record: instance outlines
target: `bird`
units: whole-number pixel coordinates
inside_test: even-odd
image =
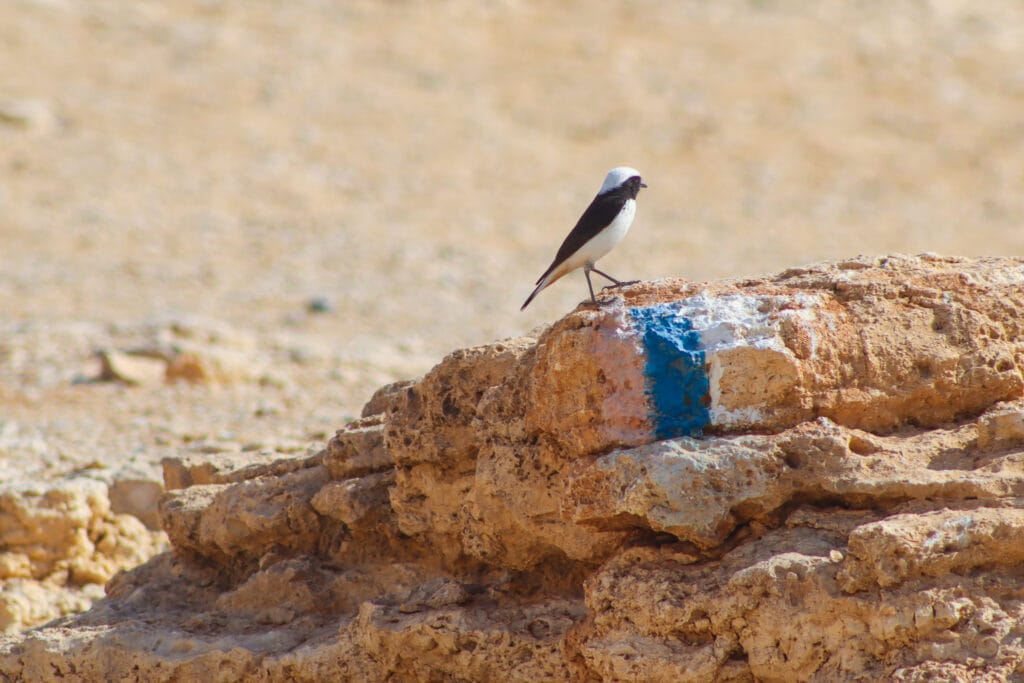
[[[565,275],[583,266],[592,302],[596,303],[590,276],[591,270],[613,282],[616,287],[626,284],[595,268],[596,261],[611,251],[626,235],[634,219],[636,211],[636,198],[640,189],[647,187],[636,169],[621,165],[609,171],[597,194],[563,242],[551,264],[536,282],[536,287],[523,304],[520,310],[524,310],[541,291]]]

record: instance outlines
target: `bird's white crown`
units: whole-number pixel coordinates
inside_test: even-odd
[[[600,189],[598,195],[621,186],[625,181],[632,177],[640,175],[639,171],[633,168],[625,166],[620,166],[609,171]]]

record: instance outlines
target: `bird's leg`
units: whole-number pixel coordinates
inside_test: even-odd
[[[624,284],[624,283],[599,270],[595,267],[592,267],[591,270],[596,273],[604,277],[615,284],[616,286],[620,286]]]
[[[615,284],[609,286],[613,288],[634,284],[640,281],[637,280],[627,281],[620,281],[601,271],[595,268],[592,268],[593,271],[604,277]]]
[[[597,303],[593,290],[590,277],[590,271],[594,268],[588,263],[584,265],[584,271],[590,293],[591,298],[593,303]]]

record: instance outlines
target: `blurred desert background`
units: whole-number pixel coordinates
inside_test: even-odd
[[[315,450],[383,383],[422,374],[452,349],[523,334],[562,316],[587,296],[583,275],[575,273],[544,292],[524,314],[518,308],[610,168],[624,163],[640,169],[647,183],[630,236],[600,267],[622,279],[749,277],[826,259],[893,252],[1007,256],[1024,251],[1024,5],[1015,1],[849,2],[402,2],[230,0],[7,0],[0,13],[0,483],[87,475],[105,481],[159,482],[159,460],[166,455]],[[164,382],[150,370],[180,352],[208,370],[195,382]],[[97,351],[130,365],[136,383],[103,381]]]

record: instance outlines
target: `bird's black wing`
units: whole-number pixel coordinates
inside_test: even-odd
[[[573,229],[564,240],[550,266],[538,279],[535,284],[539,284],[551,272],[610,224],[621,210],[627,199],[631,198],[631,194],[628,188],[621,186],[596,196],[581,216]]]

